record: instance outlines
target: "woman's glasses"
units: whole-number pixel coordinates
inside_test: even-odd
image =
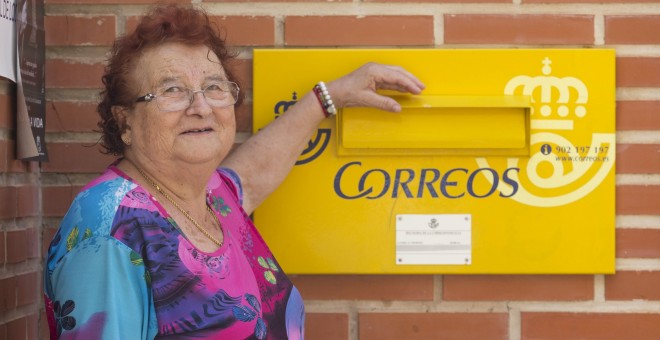
[[[171,86],[159,91],[159,94],[149,93],[136,99],[136,102],[150,102],[155,100],[158,107],[161,111],[168,112],[178,111],[186,109],[193,103],[195,93],[202,93],[208,105],[217,108],[230,106],[235,104],[238,100],[239,88],[236,83],[229,81],[221,81],[209,85],[201,90],[194,90],[180,86]]]

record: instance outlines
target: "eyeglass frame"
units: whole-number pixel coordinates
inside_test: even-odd
[[[188,105],[184,109],[189,108],[192,104],[194,100],[195,94],[202,93],[204,99],[208,105],[214,107],[218,108],[227,107],[236,104],[238,101],[240,90],[240,88],[236,82],[230,81],[220,81],[220,82],[209,85],[203,89],[198,90],[194,90],[186,87],[181,87],[186,89],[189,95],[189,101]],[[220,83],[224,83],[233,84],[236,90],[236,96],[234,97],[232,93],[232,98],[234,98],[234,103],[223,106],[212,106],[208,101],[206,97],[205,91],[211,87]],[[147,103],[158,99],[162,95],[156,95],[150,92],[145,95],[138,97],[135,102],[145,102]],[[178,110],[166,111],[158,106],[161,111],[169,112],[173,112]],[[231,91],[222,91],[225,92],[234,92],[230,90]],[[157,106],[159,104],[156,102]]]

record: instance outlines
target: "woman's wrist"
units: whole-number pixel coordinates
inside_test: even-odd
[[[325,83],[321,81],[314,86],[313,91],[319,103],[326,118],[332,116],[336,115],[337,109]]]

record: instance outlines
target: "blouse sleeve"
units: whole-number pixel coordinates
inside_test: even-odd
[[[240,178],[237,173],[233,170],[229,168],[218,168],[218,172],[224,183],[228,185],[232,191],[236,196],[238,200],[241,205],[243,204],[243,193],[242,186]]]
[[[139,254],[112,237],[93,237],[80,242],[66,254],[52,271],[49,288],[46,293],[53,310],[56,331],[62,339],[153,339],[158,331],[150,284],[150,277]]]

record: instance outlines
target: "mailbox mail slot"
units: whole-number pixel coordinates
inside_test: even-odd
[[[346,108],[337,120],[338,140],[338,155],[344,155],[469,155],[529,155],[529,110],[531,106],[529,96],[484,96],[480,97],[428,96],[391,96],[402,106],[402,113],[385,113],[381,110],[360,108]]]

